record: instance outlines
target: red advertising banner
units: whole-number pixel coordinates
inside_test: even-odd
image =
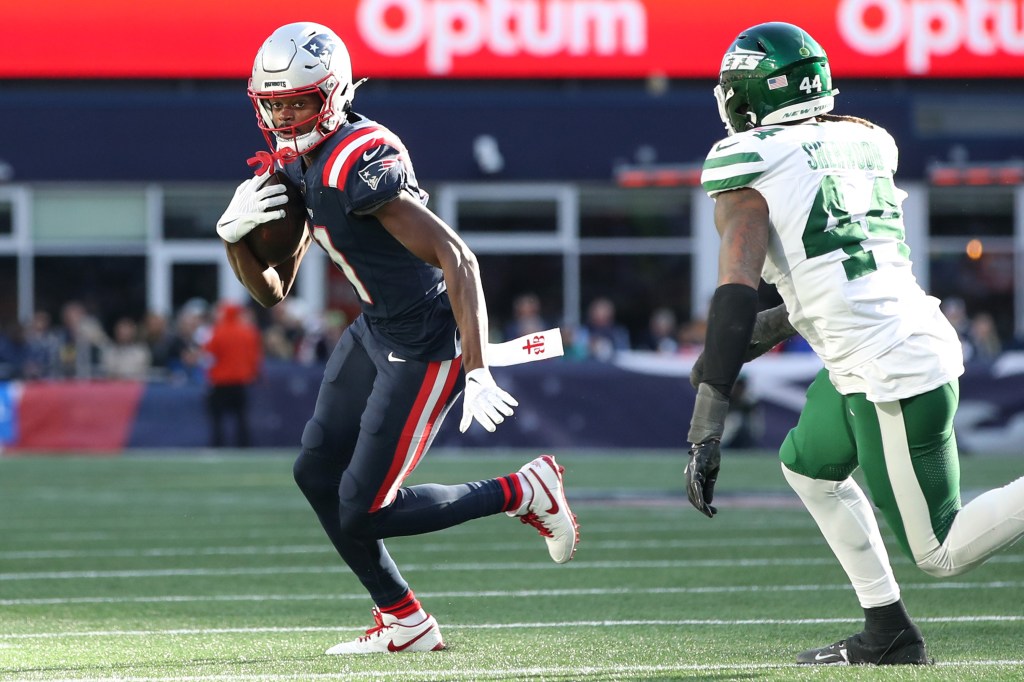
[[[0,15],[0,78],[246,78],[259,45],[279,25],[303,19],[329,25],[347,42],[357,76],[397,78],[631,78],[658,75],[680,78],[714,78],[724,49],[743,28],[766,21],[787,21],[802,26],[825,47],[837,77],[1024,77],[1024,0],[776,0],[770,3],[721,4],[704,0],[346,0],[308,5],[300,12],[268,0],[177,0],[173,2],[44,0],[6,4]]]

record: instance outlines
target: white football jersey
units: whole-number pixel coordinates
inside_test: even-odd
[[[838,389],[843,393],[866,392],[872,400],[890,400],[914,395],[952,380],[962,372],[962,350],[954,330],[938,311],[939,301],[923,292],[912,273],[902,218],[902,201],[907,195],[893,184],[899,154],[894,140],[884,129],[850,121],[810,121],[796,125],[765,126],[726,138],[713,146],[704,164],[701,181],[709,196],[740,188],[753,188],[765,198],[773,227],[762,277],[776,287],[788,309],[790,322],[820,356]],[[868,371],[864,364],[902,354],[890,352],[914,334],[926,339],[935,356],[917,356],[911,371],[904,367],[899,387],[873,385],[886,372]]]

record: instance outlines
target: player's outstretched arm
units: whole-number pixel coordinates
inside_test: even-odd
[[[732,388],[744,361],[744,354],[751,341],[758,305],[757,287],[766,255],[770,226],[767,204],[756,190],[743,189],[722,193],[716,197],[715,222],[722,239],[719,257],[719,285],[714,294],[709,309],[703,368],[688,434],[689,458],[685,471],[687,494],[692,505],[708,517],[713,517],[717,510],[711,505],[720,465],[720,446]]]
[[[374,214],[388,232],[419,258],[442,269],[452,307],[460,332],[466,381],[463,416],[459,429],[465,433],[474,419],[491,432],[511,414],[518,403],[511,395],[497,386],[486,365],[484,349],[488,333],[488,319],[477,259],[461,238],[442,220],[410,195],[402,192],[394,199],[377,209]]]

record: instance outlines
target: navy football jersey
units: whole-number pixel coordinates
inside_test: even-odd
[[[284,171],[301,187],[309,214],[313,238],[348,279],[361,303],[362,310],[374,334],[400,356],[427,361],[451,359],[460,353],[457,328],[441,270],[414,256],[369,213],[406,191],[426,205],[428,195],[417,184],[410,157],[400,139],[387,128],[358,114],[349,113],[349,122],[323,142],[310,166],[303,172],[300,162],[286,165]]]

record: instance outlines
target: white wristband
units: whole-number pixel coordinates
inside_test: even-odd
[[[488,366],[506,366],[513,365],[562,356],[564,353],[560,329],[554,328],[526,335],[503,343],[492,343],[487,345],[486,360]]]

